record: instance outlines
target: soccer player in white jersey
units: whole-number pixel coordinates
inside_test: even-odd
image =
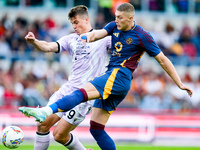
[[[53,103],[64,96],[69,94],[78,89],[81,88],[90,80],[104,72],[105,72],[105,67],[107,60],[107,51],[111,46],[111,38],[109,37],[103,39],[92,43],[88,43],[84,44],[78,39],[80,34],[92,31],[92,28],[89,19],[88,10],[86,6],[81,5],[73,8],[69,11],[68,17],[74,29],[75,33],[70,34],[65,36],[61,38],[56,42],[49,42],[37,40],[32,32],[28,33],[25,38],[27,42],[33,45],[34,47],[43,52],[54,52],[58,53],[60,52],[67,51],[72,57],[73,63],[70,75],[69,76],[68,82],[61,86],[59,90],[54,93],[51,97],[48,104],[49,105]],[[54,139],[58,142],[62,144],[70,150],[87,150],[80,142],[77,137],[69,132],[74,129],[83,121],[85,117],[91,110],[93,105],[93,101],[87,101],[89,102],[82,103],[66,113],[62,112],[55,114],[50,115],[43,123],[38,123],[34,147],[35,150],[47,150],[49,146],[50,140],[50,129],[54,124],[58,122],[53,132]]]

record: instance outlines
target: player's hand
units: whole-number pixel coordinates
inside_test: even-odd
[[[192,97],[193,91],[187,86],[183,84],[179,87],[179,88],[183,90],[186,90],[189,96]]]
[[[81,34],[79,38],[79,40],[83,42],[84,43],[89,42],[90,39],[88,35],[86,34]]]
[[[29,43],[31,44],[34,43],[35,39],[35,35],[31,32],[27,32],[29,33],[25,36],[25,40]]]

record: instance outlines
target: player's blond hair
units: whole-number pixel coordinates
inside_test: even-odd
[[[85,17],[89,17],[88,10],[89,9],[85,6],[83,5],[80,5],[76,6],[72,8],[71,9],[69,13],[68,14],[68,19],[70,19],[76,17],[78,15]]]
[[[122,4],[117,7],[117,11],[122,11],[131,15],[134,16],[135,12],[135,9],[133,5],[129,3],[124,3]]]

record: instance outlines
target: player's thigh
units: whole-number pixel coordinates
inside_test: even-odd
[[[53,115],[48,116],[44,122],[40,123],[37,124],[37,131],[40,132],[45,133],[43,132],[48,132],[51,127],[60,120],[60,117],[57,115],[55,114],[51,114]]]
[[[88,97],[89,101],[90,100],[96,99],[101,97],[100,93],[98,91],[95,87],[94,85],[89,82],[84,86],[85,91],[86,90]]]
[[[105,125],[107,122],[110,116],[110,113],[107,111],[103,109],[94,107],[93,106],[92,111],[91,120],[100,124]]]

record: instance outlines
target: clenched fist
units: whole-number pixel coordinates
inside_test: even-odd
[[[25,37],[25,39],[28,43],[33,44],[35,40],[35,36],[32,32],[28,32],[28,33]]]

